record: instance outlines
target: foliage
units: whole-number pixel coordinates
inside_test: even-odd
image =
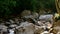
[[[36,11],[42,8],[51,9],[55,9],[55,0],[0,0],[0,17],[3,16],[8,16],[14,14],[18,14],[24,10],[26,9],[27,10]]]
[[[38,9],[43,8],[47,8],[47,9],[49,8],[53,9],[51,8],[55,8],[55,0],[19,0],[18,3],[18,4],[21,10],[22,7],[22,11],[24,9],[36,11]]]
[[[16,7],[16,1],[14,0],[0,0],[0,16],[6,16],[12,14],[12,12],[15,10],[12,8]]]

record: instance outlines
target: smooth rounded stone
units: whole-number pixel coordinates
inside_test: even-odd
[[[18,26],[16,24],[12,24],[8,27],[13,27],[11,28],[16,27]]]
[[[45,31],[40,34],[49,34],[49,32],[47,31]]]
[[[57,34],[60,34],[60,31],[58,31]]]
[[[33,18],[33,16],[31,15],[27,15],[29,16],[24,16],[24,18]]]
[[[27,19],[27,21],[31,19],[32,22],[33,20],[36,24],[37,21],[34,17],[33,15],[28,15],[30,16],[25,16],[23,17]]]
[[[9,34],[14,34],[14,30],[13,29],[9,29]]]
[[[40,15],[45,14],[46,13],[44,9],[40,9],[39,14]]]
[[[5,25],[0,25],[0,29],[8,28],[5,26]]]
[[[12,19],[8,20],[11,22],[9,23],[15,23]]]
[[[6,22],[6,24],[10,24],[10,22]]]
[[[38,18],[39,14],[38,16],[38,13],[34,12],[34,13],[30,15],[24,16],[24,18]]]
[[[53,17],[54,16],[50,14],[48,15],[40,15],[39,19],[50,19],[50,21]]]
[[[19,30],[18,28],[18,33],[16,34],[34,34],[34,30],[35,28],[33,24],[32,23],[24,22],[25,23],[21,23]]]
[[[4,25],[0,25],[0,29],[5,32],[6,32],[8,27],[7,27]]]
[[[24,10],[21,14],[22,17],[25,16],[31,15],[31,11],[29,10]]]
[[[38,18],[39,14],[36,12],[35,12],[32,14],[33,18]]]
[[[40,34],[52,34],[54,33],[50,33],[47,31],[45,31]]]
[[[50,21],[51,21],[52,25],[53,23],[53,15],[51,14],[47,15],[40,15],[39,19],[41,20]]]

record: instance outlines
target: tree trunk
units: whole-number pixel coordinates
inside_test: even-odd
[[[58,14],[60,15],[60,0],[55,0],[55,3]]]

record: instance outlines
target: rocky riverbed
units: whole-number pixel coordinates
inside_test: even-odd
[[[20,18],[18,17],[10,19],[6,20],[8,19],[4,20],[0,20],[0,34],[60,34],[60,28],[59,30],[60,26],[59,23],[60,21],[56,22],[54,22],[53,17],[53,15],[51,14],[44,15],[40,15],[37,13],[35,13],[31,14],[31,12],[27,12],[25,9],[26,13],[24,12],[23,11],[21,15],[22,15]],[[26,14],[27,13],[29,14]]]

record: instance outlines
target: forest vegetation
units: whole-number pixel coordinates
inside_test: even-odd
[[[55,13],[56,12],[55,1],[56,0],[0,0],[0,17],[7,18],[7,17],[16,16],[18,15],[25,10],[29,10],[33,12],[39,12],[40,9],[47,10],[45,9],[49,10],[53,10],[52,11],[51,13]]]

